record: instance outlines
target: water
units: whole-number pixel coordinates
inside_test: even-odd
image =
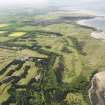
[[[72,8],[73,9],[86,10],[95,12],[103,15],[104,14],[105,16],[105,0],[48,0],[50,1],[54,1],[49,3],[53,4],[51,5],[55,5],[63,7],[67,7],[68,10],[68,6],[70,10]]]
[[[8,6],[8,8],[12,7],[16,7],[20,6],[22,7],[27,6],[24,4],[27,4],[29,8],[34,7],[36,7],[37,4],[38,7],[42,7],[43,4],[45,8],[46,7],[48,7],[46,6],[50,7],[52,6],[53,8],[58,7],[69,10],[77,10],[90,11],[91,13],[95,13],[100,16],[105,16],[105,0],[15,0],[17,1],[12,0],[8,0],[8,3],[7,1],[6,3],[7,0],[0,0],[0,11],[4,6],[5,10]],[[96,18],[88,20],[83,20],[79,23],[83,23],[82,24],[94,27],[98,29],[98,28],[104,30],[105,30],[105,18],[103,17],[100,17]],[[4,13],[3,11],[2,13]]]
[[[81,20],[77,22],[81,25],[82,25],[95,28],[95,29],[102,30],[105,32],[105,17],[96,17],[94,18],[85,20]]]
[[[105,17],[104,19],[105,15],[105,0],[64,0],[66,1],[62,0],[61,1],[63,2],[59,3],[63,5],[62,7],[61,5],[62,9],[67,10],[74,10],[72,9],[77,10],[89,11],[88,12],[90,11],[90,13],[93,13],[99,16],[104,16],[102,17],[97,17],[93,19],[85,20],[80,21],[79,24],[81,24],[87,26],[93,27],[97,29],[101,29],[101,30],[105,31]],[[57,3],[58,5],[58,1],[56,0],[57,1],[56,5]]]

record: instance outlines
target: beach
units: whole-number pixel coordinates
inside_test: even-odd
[[[105,33],[103,33],[105,32],[95,31],[91,33],[91,37],[98,39],[101,39],[105,41]]]

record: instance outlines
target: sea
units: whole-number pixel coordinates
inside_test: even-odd
[[[81,25],[82,25],[95,28],[96,29],[101,30],[105,32],[105,0],[73,0],[75,1],[72,0],[67,2],[69,3],[68,4],[64,3],[62,4],[64,5],[63,8],[65,10],[74,10],[72,9],[77,10],[79,10],[88,11],[88,12],[96,14],[96,17],[89,19],[84,19],[79,21],[78,23]]]

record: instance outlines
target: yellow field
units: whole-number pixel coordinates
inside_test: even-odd
[[[0,24],[0,28],[8,26],[8,24]]]
[[[11,34],[8,36],[14,37],[18,37],[22,36],[26,34],[26,32],[15,32]]]

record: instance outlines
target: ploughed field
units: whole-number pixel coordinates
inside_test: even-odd
[[[20,22],[19,21],[15,22],[11,22],[0,24],[0,105],[89,105],[88,94],[89,84],[91,76],[100,68],[102,71],[105,67],[105,62],[104,64],[105,57],[105,53],[104,42],[91,38],[90,33],[94,31],[88,28],[79,26],[80,25],[75,24],[75,20],[80,19],[80,16],[73,16],[70,14],[65,17],[64,18],[65,14],[57,12],[51,14],[45,15],[40,15],[35,17],[35,21],[31,18],[24,18],[27,19]],[[81,18],[87,18],[82,16],[81,16]]]

